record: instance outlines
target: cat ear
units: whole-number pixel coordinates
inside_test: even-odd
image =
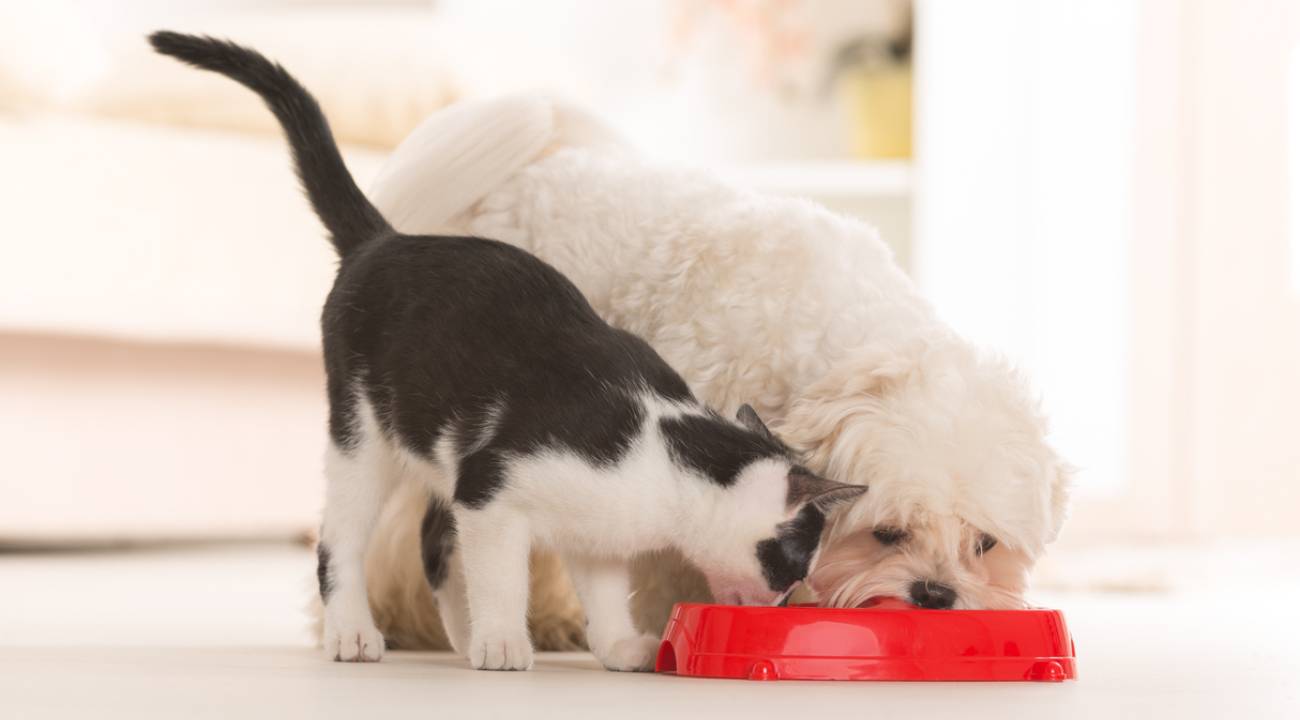
[[[842,503],[854,501],[867,492],[868,486],[839,483],[820,477],[801,467],[792,468],[788,476],[789,485],[787,503],[789,507],[800,507],[811,503],[825,514]]]
[[[743,426],[752,431],[760,434],[768,438],[774,437],[768,428],[767,428],[751,405],[743,403],[737,411],[736,420]]]

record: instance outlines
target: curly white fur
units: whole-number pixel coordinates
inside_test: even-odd
[[[1022,377],[1001,358],[977,350],[941,322],[871,227],[803,200],[769,197],[726,185],[708,173],[653,166],[617,144],[608,130],[579,110],[542,99],[514,98],[463,105],[430,118],[395,154],[373,193],[377,205],[405,233],[452,228],[517,244],[549,262],[573,279],[607,321],[645,337],[690,383],[701,400],[728,412],[749,401],[791,442],[807,452],[813,469],[840,480],[871,485],[866,498],[837,518],[811,585],[825,601],[851,606],[879,593],[905,597],[914,581],[940,583],[956,591],[956,607],[1006,607],[1022,605],[1028,570],[1065,521],[1069,471],[1046,441],[1047,423]],[[547,150],[537,153],[482,153],[478,164],[465,158],[466,147],[496,147],[483,133],[505,132],[502,117],[517,117],[516,133],[537,132]],[[473,203],[433,201],[445,187],[477,187]],[[886,547],[871,535],[878,526],[907,531],[903,542]],[[976,550],[983,533],[999,543],[985,554]],[[646,625],[663,617],[665,607],[646,609]],[[417,553],[414,532],[402,552]],[[676,594],[651,587],[666,602]]]

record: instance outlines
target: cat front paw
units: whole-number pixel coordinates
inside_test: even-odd
[[[649,634],[623,638],[598,651],[593,652],[606,669],[613,671],[632,672],[644,672],[652,670],[660,643],[659,639]]]
[[[354,618],[349,621],[345,619],[327,619],[324,635],[324,650],[327,659],[344,662],[378,662],[384,653],[384,639],[380,632],[368,618]]]
[[[487,670],[529,670],[533,663],[533,648],[526,629],[516,631],[472,633],[469,644],[469,660],[474,669]]]

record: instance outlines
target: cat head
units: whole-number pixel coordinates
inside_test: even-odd
[[[734,422],[715,415],[684,415],[660,420],[660,426],[675,464],[697,477],[679,547],[702,571],[717,602],[735,604],[771,604],[805,578],[814,564],[829,514],[866,493],[867,487],[838,483],[818,476],[799,464],[793,452],[770,432],[750,406],[743,405]]]

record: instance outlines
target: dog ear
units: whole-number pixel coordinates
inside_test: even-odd
[[[1058,462],[1053,469],[1054,474],[1051,485],[1051,520],[1052,524],[1046,542],[1052,542],[1056,540],[1069,514],[1070,497],[1075,473],[1075,468],[1064,462]]]
[[[737,412],[736,419],[743,426],[750,430],[770,439],[774,437],[769,429],[768,429],[751,405],[747,404],[742,404]]]
[[[867,492],[868,486],[839,483],[816,475],[804,468],[796,466],[788,475],[787,507],[797,508],[812,504],[824,513],[828,513],[838,505],[855,500]]]

